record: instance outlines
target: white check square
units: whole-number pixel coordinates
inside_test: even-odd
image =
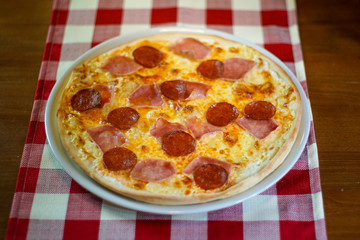
[[[172,216],[172,220],[178,220],[195,221],[206,221],[208,220],[208,216],[206,211],[205,213],[190,214],[178,215],[174,215]]]
[[[204,0],[180,0],[182,1],[178,1],[178,7],[180,8],[184,8],[201,9],[205,9],[206,7],[206,1]]]
[[[60,220],[64,220],[66,216],[69,194],[48,194],[36,193],[34,196],[30,217],[32,219],[39,219]]]
[[[295,0],[286,0],[287,11],[288,10],[295,10],[296,8]]]
[[[125,34],[133,32],[145,30],[150,28],[150,24],[123,24],[121,27],[120,32],[121,30],[121,34]]]
[[[262,27],[258,26],[234,26],[233,29],[234,35],[249,41],[256,44],[260,44],[260,45],[264,44],[264,39]]]
[[[73,62],[74,61],[59,61],[56,77],[56,80],[59,80],[60,78],[67,69]]]
[[[307,151],[309,162],[309,169],[311,169],[318,168],[319,166],[318,161],[318,157],[317,144],[315,143],[312,144],[307,147]]]
[[[98,5],[98,0],[74,0],[70,1],[70,9],[73,10],[92,9],[96,9]]]
[[[260,0],[232,0],[232,9],[235,10],[254,10],[258,11],[261,10]]]
[[[277,196],[275,195],[257,195],[243,202],[243,220],[246,221],[253,221],[274,220],[279,220],[279,214]]]
[[[63,43],[91,43],[92,41],[94,30],[94,25],[84,25],[80,26],[72,25],[67,25],[65,28]]]
[[[293,25],[289,27],[290,36],[291,38],[291,42],[293,45],[301,43],[300,42],[298,27],[297,25]]]
[[[303,60],[300,61],[295,63],[295,67],[296,73],[297,78],[300,82],[306,80],[305,68]]]
[[[151,9],[152,7],[152,1],[148,0],[135,0],[137,1],[131,0],[124,0],[123,4],[123,8],[126,9]]]
[[[101,216],[100,219],[103,220],[136,220],[136,211],[131,210],[119,207],[116,206],[106,202],[107,201],[103,201],[101,212]]]
[[[320,219],[324,219],[324,212],[323,201],[321,192],[317,192],[319,193],[312,194],[313,210],[314,219],[315,221]]]
[[[63,169],[61,165],[59,164],[50,148],[50,147],[48,143],[47,142],[44,146],[41,162],[40,167],[42,169]]]

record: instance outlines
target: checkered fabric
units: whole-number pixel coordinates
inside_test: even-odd
[[[49,149],[44,128],[44,112],[48,97],[55,82],[72,61],[92,47],[110,38],[122,34],[158,26],[188,26],[214,29],[240,36],[265,48],[277,56],[296,74],[304,89],[307,93],[306,79],[297,23],[295,0],[145,0],[55,0],[43,59],[40,72],[32,114],[21,163],[11,211],[6,239],[200,239],[326,239],[326,234],[318,165],[318,157],[313,124],[307,144],[300,158],[290,172],[277,183],[262,193],[229,208],[206,213],[183,215],[158,215],[135,211],[112,205],[95,196],[76,183],[61,167]]]

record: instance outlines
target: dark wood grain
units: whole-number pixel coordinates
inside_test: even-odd
[[[319,155],[321,179],[324,201],[327,230],[329,239],[360,239],[360,106],[360,4],[358,0],[339,1],[335,0],[297,0],[299,26],[312,108]],[[46,36],[51,15],[52,2],[47,0],[29,1],[19,0],[17,1],[1,1],[0,6],[0,109],[0,162],[1,166],[0,177],[1,196],[0,211],[0,237],[5,236],[8,219],[20,162],[28,126],[42,57],[45,45]]]
[[[0,187],[1,191],[0,212],[0,238],[3,239],[6,233],[7,225],[21,158],[29,123],[37,82],[40,67],[45,45],[47,33],[51,16],[52,1],[29,1],[19,0],[17,1],[1,1],[0,4],[0,103],[0,162],[1,166],[0,175]]]
[[[320,0],[322,1],[298,0],[298,18],[308,85],[314,121],[319,156],[321,181],[324,201],[326,226],[329,239],[360,239],[360,117],[360,2],[355,0],[339,1]]]

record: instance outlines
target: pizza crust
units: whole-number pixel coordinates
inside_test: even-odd
[[[257,184],[270,174],[283,162],[290,151],[296,139],[300,126],[302,111],[302,105],[300,96],[295,85],[285,71],[270,59],[249,47],[245,47],[248,54],[255,54],[256,58],[260,59],[270,65],[270,69],[279,75],[280,79],[293,88],[294,92],[292,93],[295,99],[291,102],[295,117],[286,133],[286,139],[280,145],[279,149],[275,155],[256,170],[253,174],[243,177],[231,175],[228,183],[218,189],[204,191],[193,185],[191,193],[186,195],[182,192],[175,191],[170,193],[159,191],[151,191],[132,188],[125,185],[132,181],[126,179],[127,174],[123,174],[118,177],[113,175],[113,173],[107,173],[101,160],[102,154],[98,146],[94,143],[81,126],[82,131],[73,129],[80,125],[75,116],[72,116],[66,111],[69,106],[70,97],[74,90],[69,90],[76,80],[77,76],[74,72],[70,78],[59,107],[58,116],[59,134],[65,148],[69,155],[84,172],[96,181],[113,191],[136,200],[157,204],[172,205],[196,204],[229,197],[242,192]],[[214,45],[212,49],[216,46],[221,46],[225,49],[226,47],[233,46],[234,42],[216,36],[177,34],[162,34],[160,39],[167,39],[167,41],[173,42],[185,36],[190,36]],[[77,144],[75,144],[85,142],[92,151],[89,153]],[[69,127],[69,119],[64,125],[64,118],[74,118],[73,126]],[[283,137],[278,127],[272,134],[275,136]],[[191,178],[192,176],[181,173],[181,167],[178,171],[177,177],[184,176]],[[158,36],[154,36],[145,39],[149,42],[157,40]],[[264,143],[273,139],[268,138],[259,141]],[[133,85],[127,91],[130,92],[137,86]],[[144,39],[140,39],[132,44],[135,45]],[[103,54],[103,56],[109,56],[109,54]],[[103,58],[99,58],[101,63]]]

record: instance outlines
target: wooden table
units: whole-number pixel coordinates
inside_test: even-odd
[[[298,16],[302,45],[312,108],[319,154],[321,179],[324,201],[327,230],[329,239],[360,239],[360,82],[360,3],[356,0],[339,1],[335,0],[297,0]],[[36,86],[48,28],[50,22],[52,2],[47,0],[29,1],[19,0],[17,1],[2,1],[0,5],[0,79],[1,83],[0,92],[0,153],[1,168],[0,175],[1,194],[0,211],[0,238],[5,235],[8,218],[15,187],[19,166],[29,122]]]

